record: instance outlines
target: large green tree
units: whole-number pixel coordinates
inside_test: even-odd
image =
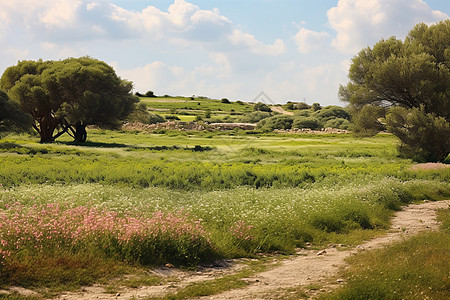
[[[416,130],[407,122],[412,119],[404,114],[424,115],[420,118],[416,118],[415,128],[420,125],[416,122],[427,122],[419,126],[425,128],[434,124],[441,124],[430,131],[436,132],[436,128],[447,128],[450,116],[450,20],[446,20],[430,26],[422,23],[415,26],[408,34],[404,41],[392,37],[386,40],[381,40],[372,47],[364,48],[358,55],[353,58],[349,73],[350,82],[345,87],[341,86],[339,92],[340,99],[348,103],[359,132],[369,132],[374,133],[385,128],[399,137],[402,143],[400,150],[409,149],[401,152],[409,156],[416,156],[411,153],[423,153],[422,158],[429,160],[443,160],[450,151],[448,147],[444,150],[434,151],[435,147],[425,147],[435,139],[426,140],[422,137],[419,142],[413,138],[415,134],[399,134],[399,126],[404,131]],[[391,122],[388,127],[383,117],[383,111],[387,115],[394,113],[398,116],[399,110],[390,110],[394,107],[401,107],[407,109],[402,111],[403,118],[396,118],[396,122]],[[372,120],[365,122],[362,118],[370,111],[376,111],[371,107],[382,107],[383,110],[376,110],[377,117],[372,116]],[[404,123],[398,122],[403,119]]]
[[[18,103],[21,110],[32,115],[33,119],[33,126],[41,136],[41,142],[52,142],[63,133],[67,132],[73,136],[77,142],[84,142],[86,138],[86,125],[91,124],[103,126],[115,126],[121,120],[127,117],[133,110],[139,99],[131,93],[132,83],[119,78],[112,67],[101,61],[88,57],[72,58],[59,61],[21,61],[16,65],[6,69],[0,80],[0,87],[7,91],[10,98]]]

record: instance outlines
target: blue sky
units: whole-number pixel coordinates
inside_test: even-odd
[[[112,64],[121,77],[133,81],[136,91],[145,92],[150,89],[157,94],[210,96],[208,97],[252,101],[262,90],[275,102],[297,101],[318,102],[323,105],[340,104],[337,95],[339,84],[347,83],[347,73],[351,58],[363,48],[372,45],[379,40],[394,35],[402,39],[414,25],[420,22],[431,24],[450,17],[450,0],[162,0],[0,0],[0,72],[21,60],[42,58],[55,60],[88,55]]]

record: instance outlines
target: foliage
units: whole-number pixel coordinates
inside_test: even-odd
[[[31,129],[31,123],[32,121],[31,116],[21,111],[16,103],[10,100],[6,93],[0,90],[0,134],[3,132],[12,132],[27,131]]]
[[[221,101],[221,103],[227,104],[232,103],[226,98],[222,98]]]
[[[139,103],[136,107],[136,108],[126,119],[132,122],[139,122],[145,124],[151,124],[162,123],[166,121],[164,117],[158,114],[148,112],[147,107],[144,103]]]
[[[351,124],[349,120],[341,118],[334,118],[336,119],[331,119],[326,122],[323,126],[325,128],[333,128],[338,129],[349,130],[351,126]]]
[[[318,103],[313,103],[311,107],[311,110],[314,112],[318,111],[322,109],[321,105]]]
[[[292,116],[284,115],[277,115],[272,117],[261,120],[258,124],[257,128],[267,131],[272,131],[276,129],[282,129],[284,130],[291,129],[294,121],[294,119]]]
[[[364,49],[353,59],[349,73],[350,83],[345,87],[341,86],[339,92],[341,100],[349,103],[356,120],[359,113],[368,113],[363,110],[364,106],[369,105],[386,108],[399,106],[408,109],[414,108],[422,110],[424,114],[434,114],[437,118],[442,117],[444,122],[450,122],[450,91],[449,87],[450,77],[450,54],[448,47],[450,40],[450,20],[444,20],[434,25],[428,26],[422,23],[415,26],[408,34],[403,42],[393,37],[387,40],[381,40],[371,48]],[[405,148],[415,149],[427,147],[428,141],[411,132],[406,134],[411,138],[407,140],[403,139],[402,144],[408,143]],[[447,155],[449,151],[448,147],[443,155],[439,149],[427,149],[428,154],[421,156],[433,161]],[[374,133],[379,127],[374,118],[367,122],[370,127],[369,132]],[[389,126],[390,130],[395,134],[404,134],[409,128],[396,128]],[[362,115],[356,127],[361,133],[365,131],[359,127],[366,125]],[[445,135],[445,126],[434,126],[435,130],[444,130],[441,134]],[[400,126],[405,123],[391,123],[391,125]],[[408,151],[404,152],[411,156],[414,152]],[[410,113],[417,115],[418,111],[416,110]],[[392,111],[398,116],[398,110]],[[391,120],[396,117],[392,115]]]
[[[268,118],[272,116],[273,115],[269,112],[257,111],[253,111],[255,112],[248,113],[243,117],[240,120],[245,123],[257,123],[262,120]]]
[[[448,155],[450,151],[450,123],[442,117],[438,117],[434,114],[426,113],[423,107],[417,108],[407,109],[400,107],[390,108],[387,118],[387,126],[388,130],[398,137],[402,143],[399,147],[400,152],[408,157],[412,157],[418,161],[443,161]]]
[[[71,58],[60,61],[21,61],[15,66],[7,68],[0,80],[0,86],[7,91],[10,97],[20,105],[21,110],[32,115],[34,123],[33,127],[37,130],[41,137],[41,142],[52,142],[60,133],[55,135],[54,131],[60,126],[64,128],[63,133],[69,130],[68,123],[74,125],[78,123],[77,129],[83,130],[87,124],[93,124],[107,126],[117,125],[117,121],[123,119],[133,110],[138,98],[131,94],[132,84],[119,78],[111,67],[105,63],[88,57],[77,58]],[[80,132],[75,132],[76,141]]]
[[[253,111],[255,112],[257,111],[268,112],[272,112],[272,111],[269,106],[261,102],[256,103],[253,107]]]
[[[346,109],[338,106],[327,106],[313,113],[311,116],[317,118],[322,122],[326,122],[332,119],[339,118],[350,120],[350,115]]]
[[[385,109],[382,107],[370,105],[364,105],[358,113],[354,113],[352,119],[353,125],[352,129],[354,134],[359,137],[368,137],[376,135],[379,132],[386,129],[386,125],[381,122],[385,117]]]
[[[448,86],[450,79],[448,43],[450,43],[450,19],[431,26],[420,24],[416,25],[409,33],[404,42],[393,37],[387,40],[382,40],[370,48],[363,49],[352,61],[349,76],[351,82],[345,87],[341,87],[340,94],[342,100],[350,103],[350,105],[359,107],[369,104],[377,106],[401,106],[409,108],[423,106],[426,113],[434,113],[447,119],[450,115],[450,100]]]
[[[292,102],[288,101],[284,107],[289,110],[308,110],[312,107],[304,102]]]
[[[155,96],[153,91],[147,91],[144,96],[145,97],[157,97]]]
[[[298,116],[297,118],[296,116],[292,125],[292,128],[308,128],[314,130],[318,129],[322,127],[321,123],[318,118],[312,117],[306,117]]]

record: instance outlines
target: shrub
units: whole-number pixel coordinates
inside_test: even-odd
[[[315,112],[321,110],[322,108],[320,104],[318,103],[313,103],[311,107],[311,110]]]
[[[345,119],[341,118],[334,118],[336,119],[331,119],[326,122],[323,127],[326,128],[333,128],[338,129],[349,130],[351,125],[349,121]]]
[[[221,103],[229,104],[231,102],[226,98],[222,98],[221,101]]]
[[[246,114],[247,115],[240,119],[243,120],[241,121],[248,123],[257,123],[262,120],[267,118],[271,117],[271,113],[267,112],[258,111],[254,111],[254,112]]]
[[[131,113],[127,119],[128,121],[135,122],[139,122],[145,124],[151,124],[162,123],[166,121],[161,115],[148,112],[146,105],[143,103],[139,103],[133,113]]]
[[[291,116],[285,115],[279,115],[261,120],[258,124],[257,128],[269,131],[274,131],[272,130],[278,129],[287,130],[292,128],[292,124],[294,120],[295,119]]]
[[[178,116],[174,115],[166,115],[165,118],[167,120],[180,120],[180,118]]]
[[[293,128],[308,128],[314,130],[321,128],[321,124],[319,120],[319,119],[312,117],[296,117],[293,122],[292,127]]]
[[[350,116],[349,112],[345,109],[341,107],[337,106],[328,106],[324,108],[313,113],[312,116],[317,118],[321,120],[323,122],[325,122],[332,119],[339,118],[350,120]]]
[[[261,102],[256,103],[253,107],[253,111],[255,112],[255,111],[272,112],[272,111],[269,106],[268,106],[265,104]]]
[[[311,106],[307,104],[304,102],[298,102],[300,103],[295,103],[294,105],[294,109],[300,110],[304,110],[311,109]]]

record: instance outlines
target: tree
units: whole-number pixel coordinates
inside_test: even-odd
[[[76,142],[84,142],[86,138],[86,125],[90,124],[113,127],[118,125],[119,120],[123,119],[133,111],[138,98],[131,93],[132,83],[118,77],[112,67],[101,61],[88,57],[77,58],[71,58],[60,61],[21,61],[16,65],[6,69],[0,80],[0,87],[6,90],[11,99],[17,102],[21,110],[32,115],[33,119],[33,126],[40,135],[42,143],[51,142],[64,133],[67,132],[73,136]]]
[[[147,91],[144,96],[147,97],[157,97],[155,96],[153,91]]]
[[[414,158],[417,161],[443,161],[448,155],[450,147],[450,124],[442,117],[438,117],[434,114],[426,113],[423,107],[408,109],[401,107],[395,107],[391,109],[390,113],[387,117],[387,128],[401,140],[401,144],[399,147],[400,152],[406,156]]]
[[[14,132],[27,131],[31,128],[32,120],[31,116],[21,111],[16,103],[10,100],[8,96],[5,92],[0,90],[0,134],[3,132]]]
[[[386,126],[382,121],[385,117],[386,112],[384,108],[382,107],[370,105],[365,105],[358,113],[354,113],[352,129],[356,136],[361,137],[368,137],[376,135],[380,131],[386,130]]]
[[[362,109],[368,105],[385,109],[387,118],[392,113],[399,113],[389,108],[401,107],[409,110],[418,109],[410,112],[414,114],[423,113],[427,118],[418,118],[417,122],[443,122],[449,122],[450,114],[450,71],[449,67],[450,59],[450,20],[446,20],[433,25],[418,24],[410,31],[404,41],[392,37],[387,40],[381,40],[372,47],[364,48],[353,60],[349,72],[350,81],[346,87],[341,86],[339,92],[340,100],[348,102],[354,120],[362,113],[368,113]],[[393,122],[388,130],[400,138],[399,133],[395,126],[406,128],[407,131],[414,130],[406,123]],[[426,139],[420,141],[423,148],[429,143]],[[427,157],[441,157],[441,154],[435,153]],[[411,143],[417,144],[409,139],[401,142]],[[424,128],[429,124],[425,123],[420,125]],[[403,122],[407,122],[407,118],[402,118]],[[450,149],[443,151],[449,153]],[[417,149],[416,145],[412,148]]]

